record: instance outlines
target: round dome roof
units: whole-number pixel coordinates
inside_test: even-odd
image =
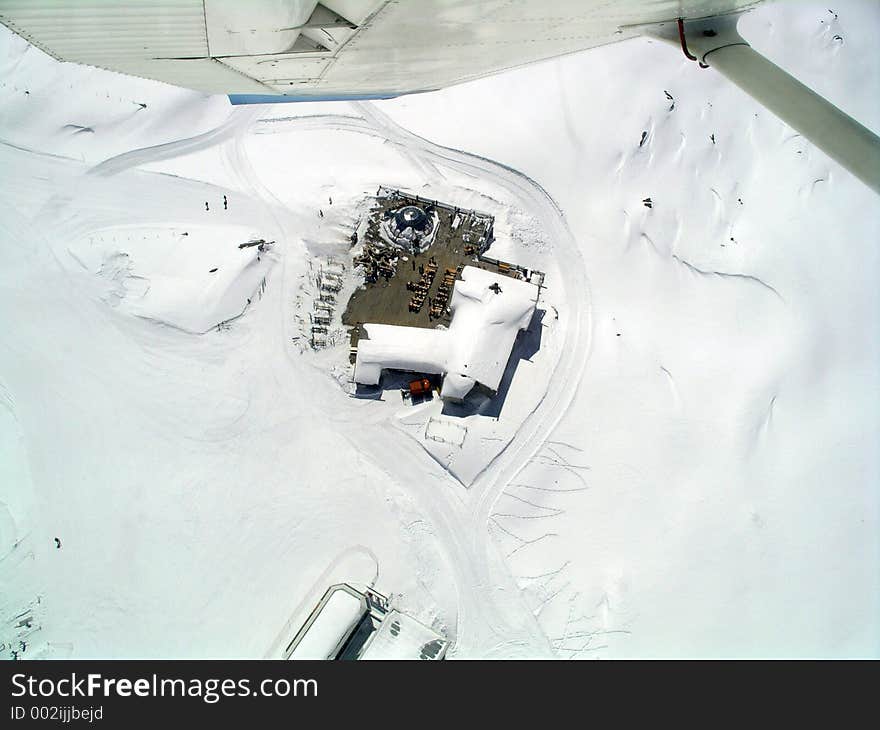
[[[429,221],[424,210],[416,206],[409,205],[402,208],[395,213],[395,221],[397,229],[401,231],[411,227],[417,230],[423,230]]]

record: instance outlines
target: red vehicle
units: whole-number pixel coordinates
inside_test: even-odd
[[[414,380],[409,383],[409,395],[411,398],[426,395],[431,391],[431,383],[429,379],[425,377]]]

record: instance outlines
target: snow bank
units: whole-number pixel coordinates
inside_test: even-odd
[[[241,314],[257,294],[275,259],[271,249],[261,252],[257,246],[239,248],[239,244],[259,238],[257,229],[240,226],[198,226],[181,227],[142,227],[128,226],[94,230],[69,246],[69,251],[82,266],[105,282],[103,299],[129,313],[173,326],[191,333],[202,333]]]

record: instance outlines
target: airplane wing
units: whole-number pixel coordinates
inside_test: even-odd
[[[753,0],[471,0],[151,0],[0,0],[0,22],[53,57],[212,93],[297,96],[301,98],[380,97],[436,89],[522,65],[634,37],[640,25],[719,15],[756,5]]]
[[[679,45],[685,56],[705,68],[711,65],[880,193],[880,137],[754,51],[736,31],[736,14],[757,4],[757,0],[447,0],[114,0],[0,0],[0,22],[60,61],[72,61],[207,92],[229,94],[233,104],[271,100],[380,98],[433,90],[535,62],[646,34]]]

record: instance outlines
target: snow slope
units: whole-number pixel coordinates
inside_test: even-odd
[[[432,95],[382,103],[383,110],[419,135],[504,162],[538,180],[560,204],[581,248],[592,286],[593,346],[576,394],[544,446],[515,478],[487,517],[546,632],[562,656],[876,655],[880,650],[880,539],[878,535],[878,345],[877,242],[880,238],[880,199],[710,69],[702,72],[659,43],[633,41]],[[877,4],[856,1],[834,5],[789,2],[761,8],[743,20],[741,31],[761,51],[875,130],[880,129],[880,60],[870,47],[880,22]]]
[[[294,215],[269,204],[238,176],[236,187],[202,181],[198,153],[206,126],[188,110],[206,104],[211,129],[225,128],[229,103],[155,85],[150,88],[162,100],[148,128],[126,140],[96,131],[92,151],[66,147],[54,131],[87,111],[100,117],[91,98],[67,95],[69,83],[80,90],[96,73],[42,59],[26,69],[17,60],[4,70],[2,155],[0,186],[3,269],[0,286],[3,333],[0,345],[3,421],[2,546],[3,653],[30,656],[263,656],[327,565],[354,545],[367,544],[380,561],[379,580],[402,593],[422,621],[433,624],[438,613],[452,614],[437,627],[454,624],[454,608],[426,596],[420,575],[431,575],[431,587],[442,586],[448,571],[431,544],[413,546],[413,501],[326,421],[322,402],[341,397],[334,382],[305,365],[291,366],[283,332],[291,309],[281,282],[304,268],[303,239],[282,236]],[[278,264],[252,277],[254,249],[236,248],[254,235],[284,243]],[[138,169],[141,164],[186,153],[195,161],[189,177]],[[38,113],[45,135],[28,132],[23,108],[44,94]],[[99,86],[118,93],[131,87],[127,78],[104,73]],[[247,295],[253,303],[228,328],[209,328],[245,307]],[[13,617],[28,609],[34,617],[32,629],[21,629]],[[7,59],[23,50],[18,39],[3,37]],[[225,159],[214,147],[219,171]],[[235,123],[249,123],[249,109]]]
[[[361,580],[344,556],[369,553],[377,589],[395,594],[398,607],[453,641],[450,656],[844,656],[880,654],[880,548],[878,484],[878,198],[711,70],[701,71],[659,42],[630,41],[438,92],[373,104],[303,104],[231,109],[225,99],[54,61],[4,31],[0,38],[0,489],[0,642],[5,656],[267,656],[328,581]],[[364,202],[381,182],[494,213],[494,255],[548,272],[542,348],[516,369],[498,423],[346,397],[347,349],[303,353],[297,343],[315,262],[344,255]],[[766,4],[743,21],[743,33],[761,50],[872,128],[880,126],[880,60],[871,51],[880,16],[874,3],[849,0],[829,9],[814,2]],[[267,257],[236,246],[254,236],[278,242]],[[11,619],[25,610],[36,618],[30,630]]]

